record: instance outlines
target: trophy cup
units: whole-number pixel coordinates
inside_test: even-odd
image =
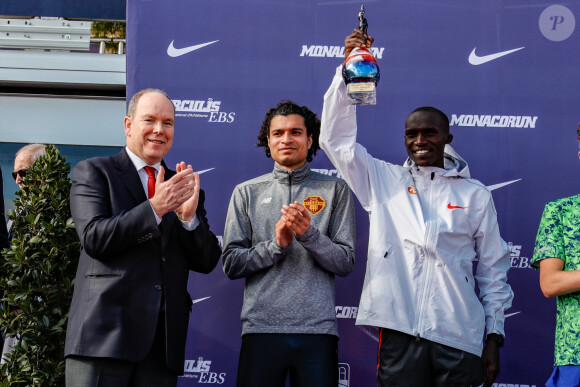
[[[344,62],[342,72],[343,78],[347,87],[347,94],[349,103],[359,105],[372,105],[376,104],[376,89],[380,76],[379,68],[375,58],[372,54],[369,49],[362,47],[355,47]],[[361,10],[358,15],[359,23],[359,29],[367,36],[368,23],[364,16],[365,10],[364,5],[361,5]]]

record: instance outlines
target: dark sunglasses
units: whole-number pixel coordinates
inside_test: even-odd
[[[22,170],[12,172],[12,176],[15,181],[16,181],[18,175],[19,176],[22,178],[25,177],[27,170],[28,169],[20,169]]]

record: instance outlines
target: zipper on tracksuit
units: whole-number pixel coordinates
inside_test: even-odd
[[[427,221],[425,223],[426,227],[424,245],[420,247],[420,254],[423,260],[424,270],[422,290],[418,305],[419,314],[415,324],[416,336],[416,341],[420,341],[423,330],[423,317],[426,310],[428,290],[430,286],[430,281],[433,263],[431,259],[429,259],[428,248],[430,246],[433,233],[433,222]],[[430,177],[428,191],[428,195],[424,195],[423,198],[427,201],[427,205],[423,207],[428,211],[426,220],[430,220],[432,218],[431,213],[433,207],[432,204],[432,198],[433,194],[432,183],[435,176],[435,172],[432,172]]]
[[[288,172],[289,176],[289,199],[288,204],[291,204],[293,202],[292,199],[292,172],[290,171]]]

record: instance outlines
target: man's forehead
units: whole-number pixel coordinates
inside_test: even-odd
[[[420,128],[430,128],[435,127],[439,128],[443,126],[442,118],[437,114],[433,112],[418,111],[413,113],[409,116],[405,122],[405,129]]]
[[[160,93],[152,91],[141,96],[137,102],[136,107],[136,111],[142,110],[143,115],[151,113],[147,110],[143,110],[144,106],[146,108],[152,107],[152,105],[161,104],[165,104],[172,107],[174,106],[171,100],[170,100],[164,95]]]
[[[14,163],[20,165],[30,165],[33,163],[32,160],[33,156],[32,152],[24,151],[25,152],[20,152],[15,159]]]
[[[272,126],[271,124],[270,131],[276,130],[277,131],[283,131],[302,130],[302,131],[307,129],[306,128],[301,126],[292,126],[288,127],[286,126]]]
[[[304,118],[298,114],[294,114],[290,115],[276,115],[271,119],[270,126],[270,131],[275,130],[281,130],[306,129]]]

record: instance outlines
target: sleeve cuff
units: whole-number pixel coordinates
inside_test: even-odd
[[[152,205],[150,200],[148,200],[149,204],[150,204],[151,208],[156,220],[157,225],[159,225],[160,224],[162,220],[157,214]]]
[[[195,214],[193,219],[190,221],[185,221],[180,219],[180,221],[184,229],[188,230],[186,231],[191,231],[195,229],[200,223],[200,222],[197,217],[197,214]]]

